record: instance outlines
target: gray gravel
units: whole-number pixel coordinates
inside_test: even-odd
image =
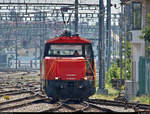
[[[42,103],[36,103],[38,104],[34,104],[27,106],[25,106],[20,108],[9,110],[3,111],[6,112],[38,112],[46,110],[50,109],[48,108],[53,108],[57,105],[54,104]]]
[[[15,109],[6,110],[3,112],[38,112],[50,109],[51,108],[57,107],[55,106],[58,104],[42,103],[38,103],[30,105]],[[11,74],[6,74],[5,77],[6,75],[6,80],[9,79],[15,84],[12,85],[16,84],[14,83],[21,81],[19,82],[24,82],[24,85],[27,81],[27,83],[31,81],[40,82],[40,78],[37,74],[37,73],[28,74],[24,72],[20,72],[18,73],[14,73],[14,74],[12,77]],[[132,109],[124,109],[124,107],[109,106],[103,105],[97,105],[103,108],[107,108],[112,110],[116,112],[134,112],[134,110]],[[24,94],[14,95],[10,96],[10,100],[13,100],[29,96],[32,94],[24,93]],[[84,106],[80,104],[68,104],[75,108],[82,109]],[[56,111],[57,112],[70,112],[72,111],[64,107]],[[87,112],[99,112],[99,110],[92,108],[90,110],[84,111]],[[1,102],[8,101],[2,97],[0,97],[0,102]],[[26,100],[22,102],[19,103],[24,103],[28,101],[29,101],[31,100]],[[0,73],[1,75],[0,77],[3,77],[4,79],[4,74]],[[5,90],[10,90],[10,88],[6,88]],[[13,104],[9,104],[11,105],[15,105],[15,103],[11,103]],[[22,77],[23,77],[23,79],[19,79]],[[14,78],[12,79],[9,78]],[[24,74],[26,75],[23,75]],[[18,76],[15,76],[16,75]]]
[[[103,108],[107,108],[112,110],[116,112],[136,112],[134,110],[130,108],[126,109],[123,107],[112,106],[102,105],[96,105],[102,107]]]
[[[4,95],[3,97],[0,97],[0,102],[8,101],[17,99],[27,97],[32,95],[29,93],[22,93],[24,94],[13,95],[9,95],[10,99],[8,100],[4,99]]]

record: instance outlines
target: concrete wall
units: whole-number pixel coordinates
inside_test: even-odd
[[[150,13],[150,0],[143,0],[142,5],[143,3],[142,8],[142,16],[143,14],[142,19],[142,28],[146,27],[148,25],[147,22],[147,14]]]
[[[132,31],[132,35],[133,41],[131,41],[131,57],[132,55],[131,64],[132,62],[131,67],[132,65],[131,69],[132,68],[131,72],[132,71],[131,75],[131,79],[133,83],[133,87],[131,88],[129,90],[129,91],[132,91],[134,96],[138,91],[139,87],[138,83],[139,81],[138,76],[139,78],[139,57],[141,56],[145,56],[145,44],[144,40],[139,39],[139,37],[141,34],[141,30],[137,31]],[[134,92],[133,90],[130,90],[131,89],[133,89],[134,86]]]
[[[141,56],[145,56],[145,44],[144,40],[139,39],[139,37],[141,34],[141,30],[137,30],[135,32],[135,30],[130,32],[132,32],[132,38],[131,45],[132,51],[131,49],[132,57],[131,61],[136,63],[134,63],[135,65],[133,66],[137,68],[135,68],[131,67],[134,68],[132,70],[133,74],[132,72],[134,79],[133,77],[134,81],[138,82],[138,67],[139,57]]]
[[[136,2],[141,2],[142,4],[142,20],[141,25],[142,23],[141,27],[143,28],[141,30],[131,30],[130,32],[132,33],[131,50],[131,54],[132,58],[131,59],[132,63],[132,67],[131,72],[132,70],[131,82],[126,81],[125,88],[126,86],[126,94],[129,96],[133,96],[131,97],[135,96],[139,89],[139,81],[140,83],[139,76],[139,60],[140,56],[145,56],[147,55],[145,51],[145,48],[150,45],[150,44],[149,44],[143,40],[141,39],[139,39],[139,37],[142,33],[142,30],[143,29],[148,25],[147,20],[147,14],[150,13],[150,0],[127,0],[127,3]]]
[[[145,56],[145,42],[144,40],[139,38],[139,37],[142,33],[142,30],[131,30],[130,32],[132,33],[131,48],[131,55],[132,59],[131,57],[132,66],[131,73],[132,71],[131,76],[131,81],[130,83],[133,83],[131,84],[128,83],[130,82],[126,82],[126,86],[125,84],[126,87],[127,85],[126,90],[127,93],[135,95],[137,92],[139,87],[138,84],[139,66],[139,57],[141,56]],[[143,0],[130,0],[126,3],[137,2],[141,2],[142,4],[142,15],[144,15],[146,15],[145,12],[145,7],[146,7],[143,2],[146,2]],[[143,24],[141,25],[143,29],[145,22],[145,18],[143,18],[143,16],[142,17],[142,18],[141,22]],[[128,87],[128,85],[132,85],[133,84],[133,86],[132,88]]]

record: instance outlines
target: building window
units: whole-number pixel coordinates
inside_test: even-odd
[[[132,13],[132,4],[126,4],[125,9],[125,13],[126,21],[127,31],[130,31],[132,29],[132,25],[131,27],[132,23],[132,15],[131,17]]]
[[[133,24],[132,22],[133,27],[132,25],[133,30],[140,30],[141,28],[141,24],[142,10],[142,6],[141,2],[133,2],[132,5],[132,11],[133,15],[132,13],[133,20],[132,18]]]

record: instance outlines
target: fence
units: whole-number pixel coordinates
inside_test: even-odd
[[[146,57],[140,57],[139,62],[139,88],[138,95],[147,94],[147,95],[150,94],[150,58]]]
[[[24,57],[25,58],[18,58],[17,63],[17,69],[40,69],[40,60],[38,59],[36,59]],[[15,59],[11,61],[10,69],[11,68],[16,68],[16,60]]]

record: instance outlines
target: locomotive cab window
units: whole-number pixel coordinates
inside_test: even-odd
[[[82,47],[82,45],[70,45],[60,44],[62,45],[58,44],[50,44],[52,45],[47,45],[46,48],[47,48],[44,56],[65,56],[63,57],[68,56],[72,56],[70,57],[75,56],[83,56]]]
[[[85,45],[85,57],[87,61],[86,64],[86,75],[88,76],[92,76],[94,71],[94,66],[93,65],[94,63],[93,58],[93,54],[91,45]]]

